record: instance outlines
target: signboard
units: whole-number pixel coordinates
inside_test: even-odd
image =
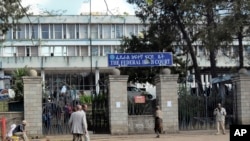
[[[134,96],[135,103],[145,103],[145,96]]]
[[[170,52],[152,52],[150,53],[124,53],[112,54],[108,54],[108,66],[111,67],[143,67],[160,66],[172,66],[173,64],[173,60],[172,53]]]

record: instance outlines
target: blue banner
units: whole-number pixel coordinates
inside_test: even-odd
[[[170,52],[152,52],[150,53],[122,53],[112,54],[108,54],[108,66],[111,67],[144,67],[161,66],[172,66],[173,64],[173,60],[172,53]]]

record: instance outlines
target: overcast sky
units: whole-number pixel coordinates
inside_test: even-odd
[[[90,9],[90,4],[89,0],[22,0],[22,5],[24,6],[31,5],[32,12],[35,14],[39,14],[39,11],[44,10],[50,11],[55,10],[55,11],[60,10],[64,10],[68,11],[63,15],[78,15],[83,12],[84,13],[89,13]],[[122,14],[125,12],[129,13],[130,15],[134,15],[134,6],[127,3],[126,0],[106,0],[108,7],[109,10],[114,14]],[[107,11],[107,7],[105,3],[105,0],[91,0],[91,11],[94,12],[101,12],[106,13]]]

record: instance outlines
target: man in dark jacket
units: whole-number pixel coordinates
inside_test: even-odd
[[[28,141],[28,136],[27,138],[25,127],[27,124],[28,123],[24,120],[23,119],[22,124],[17,125],[13,131],[13,135],[17,136],[21,136],[22,137],[24,141]]]

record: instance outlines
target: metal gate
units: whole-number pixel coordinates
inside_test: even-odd
[[[226,124],[226,128],[229,128],[229,125],[235,122],[234,117],[235,109],[233,105],[234,98],[236,97],[235,88],[235,86],[231,83],[224,85],[226,84],[219,85],[215,85],[210,90],[210,88],[205,91],[198,93],[193,94],[191,89],[191,91],[182,90],[179,93],[178,103],[179,105],[179,129],[182,130],[190,130],[211,129],[215,129],[215,118],[213,114],[214,109],[217,105],[218,103],[222,103],[223,107],[225,107],[227,114],[225,124]]]
[[[68,124],[68,121],[72,112],[74,112],[77,104],[82,104],[84,103],[80,102],[80,97],[82,94],[79,89],[78,89],[73,85],[67,85],[65,82],[61,81],[56,81],[55,84],[56,82],[54,89],[51,88],[46,90],[49,94],[48,96],[43,98],[42,123],[43,134],[46,135],[66,134],[70,134],[70,128]],[[87,121],[91,121],[91,115],[88,115],[89,112],[87,110]]]
[[[103,80],[105,81],[99,81],[100,90],[97,94],[96,92],[91,96],[93,96],[92,101],[92,130],[94,134],[108,134],[110,133],[110,129],[109,112],[109,89],[107,81]]]
[[[74,86],[67,85],[66,83],[62,82],[56,82],[59,89],[52,89],[47,90],[50,92],[49,97],[43,98],[42,119],[43,127],[42,125],[44,135],[68,134],[70,133],[70,129],[68,125],[68,121],[72,112],[74,112],[74,108],[77,104],[81,104],[80,103],[78,96],[78,92],[79,93]]]

